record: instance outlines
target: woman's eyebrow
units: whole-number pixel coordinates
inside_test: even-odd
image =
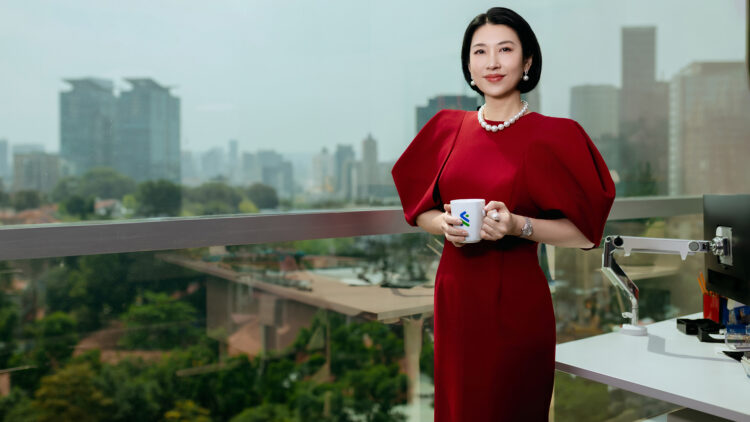
[[[500,42],[499,42],[495,45],[500,45],[508,43],[511,44],[515,44],[513,41],[509,40],[505,40]],[[472,44],[472,48],[480,46],[482,47],[486,47],[486,44],[484,43],[477,43],[473,45]]]

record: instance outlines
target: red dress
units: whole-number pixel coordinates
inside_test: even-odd
[[[538,264],[536,242],[508,236],[498,241],[483,241],[458,248],[446,241],[437,273],[434,304],[435,355],[435,422],[521,421],[547,421],[554,376],[555,320],[549,286]],[[396,163],[392,172],[408,222],[414,226],[417,215],[430,209],[440,209],[453,199],[470,198],[503,201],[513,213],[534,218],[569,218],[591,242],[598,245],[615,195],[614,185],[603,159],[583,129],[575,121],[529,113],[503,131],[488,132],[477,123],[477,113],[445,109],[428,122]]]

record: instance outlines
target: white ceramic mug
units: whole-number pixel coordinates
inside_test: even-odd
[[[457,217],[461,220],[461,224],[453,227],[465,229],[468,233],[463,243],[475,243],[481,241],[481,230],[483,218],[486,214],[484,210],[485,203],[485,199],[459,199],[451,201],[451,215]]]

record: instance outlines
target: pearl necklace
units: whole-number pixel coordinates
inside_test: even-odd
[[[483,117],[483,111],[486,105],[487,104],[482,105],[478,111],[478,115],[477,115],[479,123],[485,130],[495,132],[502,130],[508,127],[515,122],[524,115],[528,108],[528,104],[526,101],[522,101],[523,106],[521,110],[515,115],[511,118],[503,123],[496,125],[491,125],[487,123]]]

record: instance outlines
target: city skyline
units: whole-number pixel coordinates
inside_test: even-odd
[[[36,8],[33,2],[4,6],[0,21],[0,45],[15,52],[10,66],[0,69],[0,90],[11,98],[0,106],[0,137],[16,144],[41,143],[50,152],[58,151],[59,110],[53,98],[63,87],[63,79],[93,76],[119,81],[134,76],[147,76],[168,84],[183,101],[183,149],[203,151],[236,138],[242,151],[273,148],[283,153],[302,152],[313,154],[323,147],[333,150],[337,144],[357,142],[369,132],[380,141],[380,157],[393,161],[414,136],[415,108],[434,95],[465,95],[471,93],[458,71],[458,52],[464,27],[470,18],[492,6],[487,2],[427,8],[423,3],[399,5],[400,14],[393,16],[388,5],[331,3],[326,7],[302,4],[276,5],[268,8],[229,2],[221,8],[181,7],[184,3],[164,2],[153,9],[143,1],[124,8],[84,1]],[[511,2],[507,5],[528,19],[540,39],[545,65],[540,88],[542,110],[545,114],[568,117],[570,87],[587,84],[621,85],[620,32],[624,26],[657,26],[656,79],[666,81],[691,62],[744,60],[745,2],[728,1],[719,8],[701,8],[682,2],[632,2],[626,5],[581,1],[571,6],[550,2]],[[708,27],[707,21],[722,27],[722,32],[694,30]],[[184,30],[197,25],[205,27],[200,35]],[[29,33],[27,22],[38,22],[40,30]],[[570,25],[571,21],[584,19],[590,25]],[[347,16],[369,17],[364,24]],[[319,28],[329,26],[337,30],[320,33]]]

